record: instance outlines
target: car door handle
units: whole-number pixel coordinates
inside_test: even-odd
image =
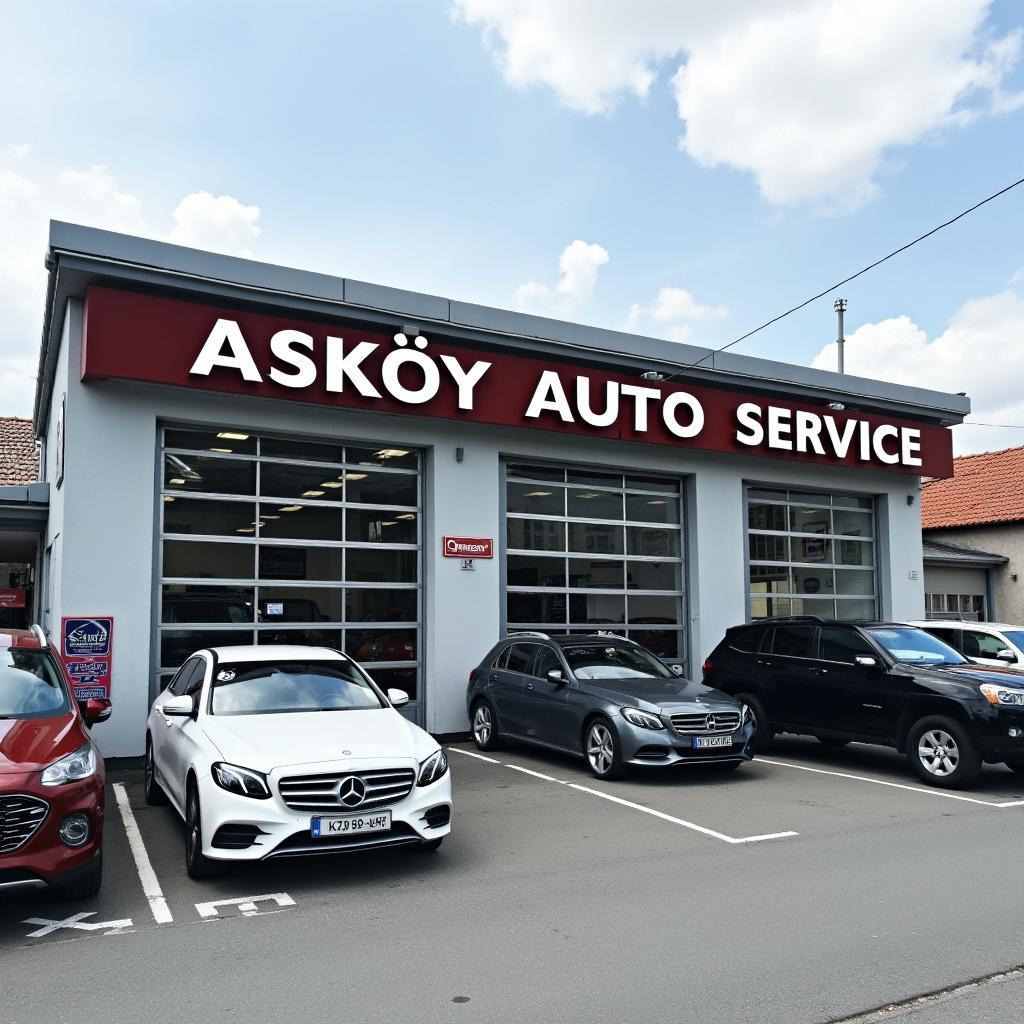
[[[491,672],[488,677],[490,682],[497,682],[498,678],[497,673]]]
[[[759,659],[755,659],[755,663],[762,666],[771,667],[772,663],[770,660],[758,658]]]
[[[525,688],[528,690],[533,690],[534,688],[534,684],[530,682],[525,683]]]
[[[827,668],[819,667],[809,669],[812,674],[823,675],[827,675],[829,670]]]

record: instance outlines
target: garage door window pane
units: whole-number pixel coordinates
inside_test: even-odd
[[[358,509],[350,507],[345,511],[345,540],[364,543],[413,544],[417,542],[418,534],[417,515],[413,513],[403,513],[387,510]]]
[[[252,461],[234,460],[188,454],[167,454],[164,458],[164,488],[172,493],[200,492],[222,494],[255,494],[256,463]]]
[[[305,466],[263,462],[260,467],[260,495],[288,500],[301,499],[311,499],[319,501],[342,501],[344,486],[339,473],[316,466]]]
[[[836,593],[840,595],[873,595],[874,581],[874,573],[870,571],[844,570],[836,570]]]
[[[258,557],[259,579],[264,580],[320,580],[338,582],[342,581],[342,552],[340,548],[298,546],[277,546],[260,544]]]
[[[681,632],[670,630],[660,630],[656,628],[639,628],[631,627],[627,633],[629,638],[642,645],[660,658],[671,660],[678,660],[681,656]]]
[[[259,605],[260,621],[265,624],[304,622],[312,623],[329,622],[340,622],[343,617],[343,591],[339,588],[319,587],[275,587],[271,585],[261,585],[259,589]]]
[[[252,579],[254,568],[254,552],[251,545],[226,543],[166,540],[163,544],[163,575],[167,577],[233,579]]]
[[[532,520],[509,518],[508,525],[508,549],[564,551],[566,547],[566,528],[564,523],[545,520]]]
[[[564,588],[566,584],[565,559],[561,557],[548,557],[528,555],[510,555],[507,564],[507,582],[509,586],[550,587]]]
[[[593,588],[622,589],[624,576],[624,563],[619,561],[570,558],[569,563],[569,587],[574,588]]]
[[[509,482],[507,494],[508,512],[535,515],[556,515],[560,516],[564,514],[565,491],[562,487]]]
[[[416,452],[406,449],[386,446],[369,448],[348,446],[346,450],[346,461],[354,465],[371,467],[376,466],[394,469],[409,469],[414,470],[418,468],[418,456]]]
[[[253,629],[237,629],[215,630],[186,630],[166,629],[162,631],[160,643],[160,656],[161,668],[177,668],[192,654],[198,650],[221,646],[249,645],[253,643]]]
[[[523,627],[538,626],[548,624],[566,624],[566,596],[562,593],[534,593],[508,592],[507,597],[507,620],[509,624]]]
[[[587,488],[569,488],[567,492],[567,512],[568,516],[588,519],[623,520],[623,497],[621,492],[598,491]]]
[[[668,596],[651,596],[629,595],[628,599],[629,621],[631,625],[639,623],[679,624],[680,605],[676,598]]]
[[[627,590],[664,590],[679,591],[683,589],[682,580],[682,566],[680,562],[672,561],[661,562],[645,561],[628,561],[627,566]]]
[[[217,454],[247,454],[254,455],[256,451],[256,437],[243,431],[223,430],[193,430],[166,428],[164,435],[165,448],[181,448],[201,452],[207,451]]]
[[[413,583],[417,581],[417,553],[413,551],[387,550],[371,550],[355,548],[349,548],[346,553],[347,567],[346,575],[348,580],[356,582],[406,582]]]
[[[417,631],[413,629],[348,629],[346,633],[346,652],[360,662],[398,662],[417,661]]]
[[[569,620],[572,625],[588,624],[603,627],[624,623],[625,617],[625,597],[621,595],[599,594],[577,594],[569,594]]]
[[[280,458],[294,460],[322,462],[340,464],[343,460],[343,449],[340,445],[310,441],[267,437],[262,437],[260,453],[265,458]]]
[[[264,538],[305,539],[338,542],[343,534],[342,510],[318,506],[283,505],[263,503],[260,507],[260,536]]]
[[[757,504],[752,502],[748,508],[748,525],[750,529],[772,531],[786,531],[788,527],[788,508],[784,505]]]
[[[626,519],[630,521],[641,522],[676,524],[680,523],[680,503],[677,499],[658,495],[644,494],[626,494]]]
[[[169,584],[162,587],[162,622],[173,623],[245,624],[255,622],[254,603],[254,591],[250,588],[209,587],[205,586]]]
[[[369,471],[365,474],[348,471],[345,475],[346,501],[359,504],[413,507],[417,506],[418,479],[415,475],[407,474],[383,473]]]
[[[417,591],[413,589],[387,590],[350,588],[346,592],[346,619],[351,622],[408,622],[412,623],[417,621]]]
[[[224,535],[231,536],[251,534],[255,533],[256,502],[212,501],[174,497],[171,501],[163,500],[164,532],[168,534],[201,535]]]
[[[630,555],[676,557],[680,555],[680,535],[678,530],[639,527],[629,526],[627,530],[628,551]]]

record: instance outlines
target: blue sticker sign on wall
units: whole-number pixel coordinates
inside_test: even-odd
[[[86,658],[109,657],[111,652],[112,617],[79,618],[65,617],[63,621],[63,654],[65,658]]]

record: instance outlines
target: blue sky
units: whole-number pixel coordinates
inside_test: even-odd
[[[688,4],[565,1],[557,15],[538,14],[537,0],[338,3],[56,3],[7,5],[0,55],[0,268],[9,283],[0,286],[0,404],[5,412],[27,412],[40,315],[46,215],[70,217],[294,265],[505,307],[521,306],[606,326],[722,344],[1024,173],[1024,71],[1019,35],[1024,9],[1011,1],[937,0],[888,25],[882,4],[779,0],[775,22],[758,27],[760,72],[734,37],[775,7],[740,1],[717,22]],[[1024,424],[1015,396],[963,375],[984,343],[997,355],[1020,343],[1023,257],[1024,187],[842,290],[848,301],[854,371],[972,392],[979,414]],[[830,297],[743,344],[739,351],[810,364],[835,335]],[[802,40],[842,36],[850,17],[862,19],[848,37],[849,73],[834,79],[811,54],[803,67]],[[558,287],[560,254],[576,239],[607,254]],[[974,78],[945,109],[925,110],[930,101],[970,60]],[[1024,433],[975,429],[960,447],[1024,443]],[[901,77],[895,66],[927,46],[920,72]],[[928,41],[944,2],[956,13]],[[655,316],[660,289],[686,290],[690,303],[670,292]],[[173,216],[184,197],[204,194],[188,208]],[[685,88],[672,77],[688,64]],[[1000,376],[1024,363],[1016,354]]]

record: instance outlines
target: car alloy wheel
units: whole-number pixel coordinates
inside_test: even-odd
[[[482,748],[487,747],[493,732],[493,723],[490,710],[486,705],[481,704],[476,707],[473,722],[473,731],[476,742]]]
[[[607,776],[613,767],[615,757],[614,741],[609,727],[604,722],[594,722],[588,731],[586,747],[587,759],[594,773],[600,776]]]
[[[932,775],[944,779],[954,774],[960,761],[960,750],[953,736],[942,729],[934,728],[922,734],[918,746],[918,755],[923,766]]]

